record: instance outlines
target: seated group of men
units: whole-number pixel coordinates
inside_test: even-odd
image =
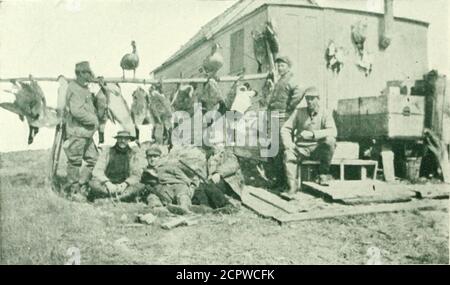
[[[119,131],[115,137],[117,141],[114,146],[104,148],[101,153],[93,170],[87,193],[78,194],[78,198],[85,198],[91,200],[106,198],[124,202],[144,201],[152,208],[166,208],[182,214],[190,212],[193,204],[208,206],[214,209],[226,208],[230,211],[234,207],[226,195],[240,196],[243,183],[243,179],[237,158],[232,152],[220,144],[209,147],[174,147],[170,153],[164,154],[159,145],[151,145],[145,152],[147,164],[144,168],[139,149],[132,148],[128,145],[132,137],[128,131]]]

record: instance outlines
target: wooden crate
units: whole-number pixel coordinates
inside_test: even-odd
[[[425,100],[423,96],[402,95],[397,92],[390,90],[389,93],[374,97],[363,97],[339,100],[338,104],[336,120],[339,138],[376,138],[380,137],[391,138],[421,138],[423,133]]]

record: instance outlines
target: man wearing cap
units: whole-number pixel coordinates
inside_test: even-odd
[[[303,93],[300,89],[297,77],[291,72],[292,62],[287,56],[280,56],[275,61],[279,77],[267,99],[267,110],[270,117],[268,120],[268,133],[272,134],[271,127],[273,125],[272,120],[278,120],[278,125],[280,129],[303,98]],[[277,156],[271,158],[271,162],[266,166],[271,178],[274,183],[273,186],[284,186],[285,182],[283,172],[283,151],[280,146]],[[277,112],[278,116],[275,116],[275,112]],[[280,137],[277,141],[281,141]]]
[[[334,120],[332,114],[321,106],[320,95],[316,87],[310,87],[303,93],[307,103],[307,107],[297,108],[284,125],[281,130],[281,136],[284,149],[285,170],[288,183],[288,194],[296,193],[297,187],[296,179],[297,175],[297,166],[298,162],[307,158],[311,158],[319,161],[319,184],[326,186],[328,185],[330,164],[334,153],[336,141],[337,132]]]
[[[76,79],[68,84],[66,96],[66,113],[65,117],[67,140],[64,142],[63,147],[68,160],[67,167],[67,180],[66,191],[72,194],[79,192],[88,182],[98,157],[98,153],[97,148],[93,140],[93,136],[98,127],[99,123],[94,105],[93,96],[88,87],[89,82],[93,79],[94,75],[90,67],[89,62],[85,61],[76,64],[75,69]],[[86,168],[81,168],[83,159],[86,163]]]
[[[114,147],[106,148],[102,151],[93,171],[93,178],[89,184],[91,188],[89,195],[92,199],[111,197],[116,197],[122,201],[132,201],[144,189],[144,185],[139,182],[142,171],[141,164],[137,152],[128,145],[132,137],[128,131],[119,131],[115,137],[117,141]]]
[[[302,93],[299,88],[299,84],[291,70],[292,64],[291,60],[285,56],[280,56],[275,61],[279,76],[280,76],[273,88],[273,90],[268,99],[268,111],[278,111],[280,115],[280,126],[282,126],[284,122],[295,109],[300,102],[302,98]]]
[[[159,183],[157,171],[156,167],[158,161],[161,156],[162,153],[160,149],[156,146],[152,146],[146,150],[147,167],[143,171],[141,179],[141,183],[142,183],[150,187],[154,187]]]

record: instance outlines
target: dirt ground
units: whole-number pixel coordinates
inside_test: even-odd
[[[243,207],[238,213],[230,215],[208,214],[200,216],[198,225],[180,227],[170,230],[164,230],[158,224],[142,225],[134,222],[136,214],[149,212],[145,204],[93,204],[70,202],[51,191],[47,177],[49,151],[0,153],[0,212],[1,238],[0,251],[2,264],[64,264],[69,258],[67,251],[70,247],[79,247],[81,264],[366,264],[371,257],[369,248],[374,247],[380,249],[380,261],[384,264],[449,264],[448,211],[415,211],[378,214],[300,222],[288,225],[281,225],[271,220],[259,217],[251,211]]]

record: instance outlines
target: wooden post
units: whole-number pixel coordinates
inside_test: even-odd
[[[446,183],[450,183],[450,166],[446,144],[443,140],[443,129],[444,113],[446,93],[446,82],[447,84],[446,76],[440,75],[435,71],[432,71],[426,75],[426,83],[427,89],[426,99],[425,128],[426,128],[432,131],[427,134],[429,134],[427,147],[436,157],[439,163],[439,166],[442,172],[443,180]]]
[[[390,145],[386,143],[382,145],[382,149],[381,154],[383,165],[383,171],[385,179],[387,182],[391,182],[395,181],[394,160],[394,154]]]
[[[345,174],[344,170],[345,172],[345,167],[343,162],[341,162],[340,165],[340,180],[343,181],[345,180]]]

